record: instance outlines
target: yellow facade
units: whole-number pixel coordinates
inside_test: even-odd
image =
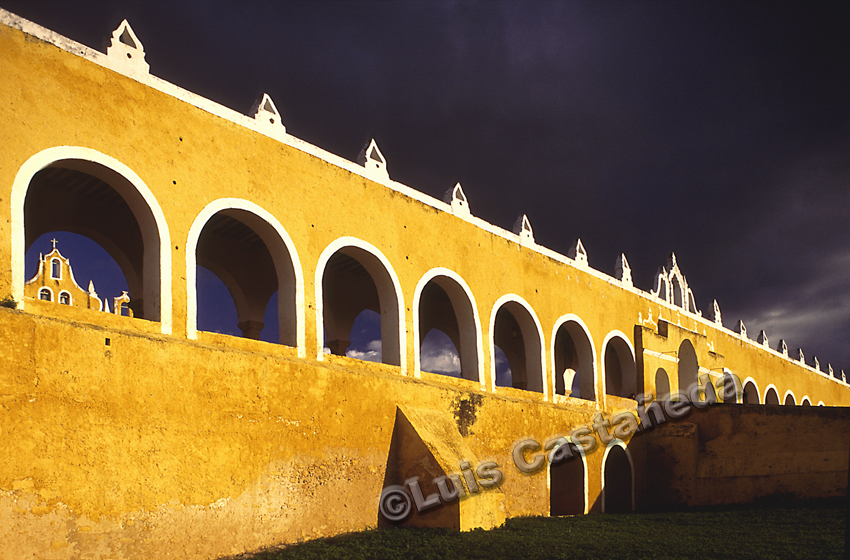
[[[690,310],[686,300],[636,290],[626,273],[613,277],[587,267],[581,246],[570,258],[536,245],[527,223],[510,233],[474,217],[474,201],[433,199],[387,178],[383,159],[366,150],[362,164],[347,161],[285,134],[272,105],[261,102],[255,116],[243,116],[157,79],[117,55],[144,55],[131,49],[105,56],[0,10],[0,143],[0,292],[16,300],[18,309],[0,308],[3,372],[0,383],[0,522],[0,556],[54,558],[153,558],[165,547],[176,556],[204,558],[379,525],[377,501],[385,482],[398,411],[417,410],[410,425],[444,472],[460,459],[497,462],[504,477],[499,487],[460,501],[458,527],[489,526],[506,517],[549,514],[548,471],[522,474],[511,454],[517,442],[531,437],[542,444],[604,416],[636,409],[635,395],[656,392],[658,369],[666,371],[670,392],[687,391],[684,380],[711,382],[719,393],[724,379],[737,379],[735,401],[751,382],[761,403],[769,387],[798,404],[847,406],[849,385]],[[29,195],[48,179],[61,186],[56,169],[83,175],[120,195],[138,226],[116,250],[128,260],[131,318],[41,301],[26,290],[23,265],[31,208],[52,210]],[[346,265],[354,261],[374,283],[376,295],[347,301],[380,311],[384,363],[378,364],[325,353],[331,342],[343,345],[348,311],[333,302],[359,286]],[[244,339],[197,330],[195,270],[202,260],[220,268],[237,302]],[[420,326],[428,321],[421,301],[454,311],[464,379],[419,371]],[[501,327],[524,344],[514,348],[526,375],[512,387],[496,386],[494,351]],[[213,222],[251,229],[254,247],[273,281],[245,274],[238,241],[205,227]],[[601,445],[581,459],[586,468],[585,511],[601,509],[602,475],[609,448]],[[256,341],[258,305],[279,290],[281,345]],[[105,239],[126,225],[106,217],[71,226],[99,228]],[[584,399],[571,397],[558,377],[566,368],[577,373]],[[207,250],[209,240],[234,244],[232,251]],[[457,436],[439,438],[447,423],[458,427]],[[452,305],[434,295],[436,283]],[[437,440],[459,442],[441,451]]]

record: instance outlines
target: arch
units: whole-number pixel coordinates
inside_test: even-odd
[[[602,513],[623,513],[633,511],[635,507],[634,496],[634,466],[632,458],[625,444],[620,439],[614,439],[606,447],[602,461]]]
[[[819,401],[817,406],[824,406],[826,405],[822,402],[824,401]]]
[[[763,403],[766,405],[777,405],[781,404],[779,398],[778,393],[774,385],[770,384],[766,389],[764,394]]]
[[[757,384],[753,378],[748,377],[744,383],[743,392],[743,404],[761,404],[762,400],[760,394]]]
[[[669,376],[664,368],[658,368],[655,377],[655,400],[660,401],[669,400],[670,396],[670,389]]]
[[[216,216],[223,216],[241,223],[258,236],[270,255],[277,278],[279,329],[279,343],[297,347],[299,357],[306,356],[305,339],[304,289],[303,273],[295,246],[287,232],[276,218],[266,210],[250,201],[234,198],[222,198],[209,203],[195,218],[188,233],[186,247],[187,317],[187,336],[191,339],[197,339],[197,285],[198,245],[205,227]],[[250,296],[242,286],[245,282],[235,277],[238,271],[214,260],[205,260],[206,267],[223,281],[233,296],[240,322],[252,320],[258,315],[261,324],[267,298],[262,303],[262,309],[256,308],[258,303],[250,301]]]
[[[543,399],[548,400],[542,327],[534,311],[524,299],[515,294],[507,294],[498,299],[493,305],[489,323],[489,339],[491,362],[491,389],[496,392],[496,370],[495,347],[499,346],[508,359],[512,369],[513,386],[545,394]],[[521,344],[517,343],[507,344],[506,342],[521,337]],[[502,344],[497,344],[497,337]],[[497,325],[497,314],[500,318]]]
[[[569,445],[571,450],[570,457],[555,463],[548,462],[550,516],[573,515],[579,515],[587,513],[588,505],[588,472],[586,458],[582,446],[577,444],[570,438],[566,438],[568,442],[559,444],[553,448],[553,452],[561,445]]]
[[[12,186],[11,197],[11,236],[12,295],[15,300],[23,302],[26,245],[25,216],[25,205],[30,186],[36,174],[49,167],[71,170],[89,175],[103,182],[122,197],[140,227],[143,246],[141,250],[141,272],[135,290],[140,293],[145,317],[160,322],[160,329],[163,334],[172,334],[172,291],[171,287],[172,269],[170,232],[163,213],[152,192],[136,173],[119,161],[93,149],[74,146],[59,146],[45,149],[30,157],[19,169]],[[119,247],[108,239],[100,239],[101,245],[110,252],[125,272],[125,277],[130,270],[128,259],[122,255]]]
[[[804,396],[801,401],[800,406],[812,406],[811,403],[811,401],[808,396]]]
[[[734,403],[739,404],[742,402],[743,394],[739,379],[731,371],[724,367],[721,387],[721,401],[724,403]]]
[[[334,325],[333,329],[342,331],[360,313],[359,309],[352,317],[326,314],[324,282],[328,265],[332,257],[339,254],[355,261],[362,267],[371,279],[377,292],[377,305],[381,318],[381,334],[383,363],[400,366],[402,372],[407,372],[404,309],[404,301],[398,277],[386,257],[373,245],[365,241],[352,237],[342,237],[330,243],[321,254],[318,260],[315,279],[317,335],[317,359],[321,362],[324,358],[324,339],[326,335],[325,322],[329,321]],[[331,336],[338,336],[335,331]]]
[[[607,334],[603,342],[603,368],[604,390],[605,394],[630,398],[634,398],[636,391],[636,365],[634,347],[625,334],[617,330],[613,330]]]
[[[53,291],[48,287],[45,286],[39,289],[38,295],[40,300],[44,301],[48,301],[50,302],[54,301]]]
[[[452,341],[459,354],[462,377],[478,381],[484,385],[483,348],[480,320],[476,303],[472,292],[467,284],[458,274],[446,268],[437,267],[430,270],[423,275],[415,288],[413,299],[414,357],[415,376],[421,371],[421,346],[429,328],[423,333],[422,327],[423,315],[421,311],[423,291],[427,300],[431,299],[425,288],[436,285],[448,299],[448,306],[443,300],[440,311],[441,317],[427,318],[429,323],[433,323],[435,328],[448,324],[448,329],[456,332],[446,333]],[[439,301],[442,297],[438,290],[433,296]],[[447,317],[447,313],[452,313],[454,321]]]
[[[783,400],[783,404],[787,406],[796,406],[797,402],[796,403],[796,398],[791,390],[787,390],[785,394]],[[790,398],[790,403],[789,401]]]
[[[591,334],[585,323],[577,316],[573,314],[567,314],[562,316],[556,321],[552,331],[551,346],[553,381],[553,394],[565,394],[567,390],[572,390],[571,396],[587,400],[596,400],[597,375],[596,366],[596,354]],[[566,378],[561,374],[569,369],[574,371],[574,378],[568,388]]]
[[[62,276],[62,271],[61,260],[57,257],[51,258],[50,267],[50,278],[52,279],[61,280]]]
[[[689,392],[694,385],[699,383],[699,366],[694,346],[690,340],[686,339],[679,346],[678,355],[677,378],[678,385],[677,392],[684,394],[689,394]]]
[[[71,306],[73,302],[71,294],[66,290],[62,290],[59,294],[58,299],[58,303]]]
[[[676,274],[672,274],[672,304],[677,307],[684,308],[684,294],[681,281]]]

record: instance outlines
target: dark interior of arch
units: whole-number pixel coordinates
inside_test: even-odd
[[[666,371],[662,368],[658,368],[656,372],[655,381],[656,392],[655,399],[658,401],[669,400],[670,392],[669,377]]]
[[[356,318],[366,309],[381,315],[380,301],[377,287],[370,274],[360,261],[341,250],[337,252],[328,260],[322,280],[324,305],[323,309],[324,321],[325,344],[332,354],[344,356],[351,343],[351,332]],[[382,338],[380,326],[375,333],[376,341]],[[385,364],[387,359],[382,358]]]
[[[420,298],[419,311],[420,356],[422,357],[421,351],[424,347],[426,338],[434,328],[446,335],[451,342],[452,347],[447,345],[440,350],[447,352],[452,352],[457,355],[460,366],[460,376],[472,379],[473,375],[477,376],[477,372],[464,371],[463,365],[464,361],[462,353],[473,349],[465,349],[461,343],[461,337],[456,313],[449,296],[443,288],[436,282],[432,280],[423,288]],[[446,373],[439,371],[435,373]]]
[[[584,468],[578,447],[571,443],[566,443],[570,446],[571,456],[551,464],[550,469],[550,516],[575,515],[581,515],[585,512],[584,477]]]
[[[688,394],[691,389],[698,383],[699,367],[695,350],[692,344],[689,340],[684,340],[680,345],[678,352],[678,370],[677,375],[679,387],[678,392],[684,394]],[[700,395],[700,399],[704,399],[704,395]]]
[[[196,248],[196,260],[197,266],[206,268],[218,277],[227,288],[236,307],[238,324],[234,325],[245,338],[260,339],[265,327],[264,317],[267,304],[280,285],[276,267],[270,251],[263,239],[254,229],[238,218],[240,211],[222,211],[212,216],[201,231]],[[208,301],[206,295],[198,292],[197,302]],[[294,346],[295,340],[282,341],[282,343]],[[216,301],[209,301],[210,305],[217,305]],[[197,328],[204,330],[200,323]]]
[[[555,356],[555,394],[565,394],[567,389],[563,373],[568,369],[574,370],[575,374],[570,387],[571,397],[589,400],[595,400],[595,391],[593,375],[593,359],[589,341],[580,328],[575,323],[567,322],[560,326],[556,335],[554,348]]]
[[[514,316],[509,310],[503,306],[497,311],[494,328],[494,345],[501,349],[507,359],[511,373],[512,386],[519,389],[532,390],[529,385],[524,335],[518,322]]]
[[[744,387],[743,396],[743,404],[760,404],[760,400],[758,391],[755,386],[752,382],[747,382]]]
[[[632,511],[632,477],[630,463],[625,450],[621,447],[614,445],[606,458],[604,476],[604,501],[606,513],[624,513]]]
[[[28,189],[24,205],[25,245],[27,250],[42,234],[60,230],[85,236],[100,245],[119,266],[127,282],[131,308],[135,317],[159,321],[158,303],[145,305],[144,299],[145,257],[145,242],[139,222],[125,199],[112,185],[102,179],[79,170],[51,165],[35,174]],[[112,175],[116,181],[124,179],[109,170],[101,169],[103,175],[108,176]]]

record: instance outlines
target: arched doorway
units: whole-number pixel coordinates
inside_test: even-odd
[[[656,392],[655,399],[657,401],[662,401],[669,400],[670,396],[670,390],[669,377],[666,371],[662,368],[658,368],[655,377],[655,388]]]
[[[689,395],[694,386],[698,384],[699,367],[695,351],[692,343],[688,340],[684,340],[680,345],[678,352],[678,370],[677,374],[678,388],[678,392],[684,394]],[[704,400],[703,391],[700,391],[700,400]]]
[[[585,514],[586,508],[586,467],[583,454],[577,446],[570,442],[562,444],[569,446],[569,456],[555,463],[551,463],[549,468],[550,484],[550,516],[577,515]]]
[[[607,513],[624,513],[631,512],[633,508],[633,472],[631,459],[623,443],[616,440],[610,443],[603,460],[604,464],[603,511]]]
[[[765,392],[764,400],[764,404],[769,405],[779,405],[780,403],[779,397],[776,390],[772,385]]]
[[[755,383],[752,379],[748,379],[744,384],[743,395],[743,404],[760,404],[761,402],[760,393],[758,388]]]

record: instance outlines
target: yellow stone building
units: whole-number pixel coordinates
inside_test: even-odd
[[[284,542],[385,525],[407,499],[417,509],[399,523],[465,528],[496,526],[508,517],[641,509],[657,502],[660,484],[700,487],[680,495],[684,505],[746,501],[778,491],[816,498],[846,494],[847,438],[817,438],[815,462],[778,443],[801,434],[846,429],[850,390],[842,373],[790,354],[783,340],[772,348],[764,332],[751,338],[743,324],[724,328],[718,306],[701,313],[673,254],[659,271],[651,293],[635,288],[626,256],[616,262],[613,277],[590,267],[580,239],[566,256],[538,245],[525,215],[508,231],[477,218],[459,184],[439,201],[390,179],[388,163],[373,140],[353,163],[289,135],[272,100],[264,95],[245,116],[151,75],[141,41],[124,21],[103,54],[0,9],[0,291],[17,305],[1,307],[0,444],[0,556],[52,558],[156,558],[168,553],[189,558],[209,558]],[[34,283],[25,278],[25,252],[40,235],[55,231],[79,232],[102,245],[127,277],[129,317],[103,312],[94,290],[80,290],[58,251],[44,256]],[[233,296],[242,338],[198,330],[197,267],[213,270]],[[380,364],[346,356],[353,323],[365,309],[380,317]],[[423,371],[422,341],[434,328],[446,334],[458,353],[459,378]],[[278,345],[258,340],[268,301],[278,293]],[[661,481],[652,474],[664,453],[698,463]],[[691,404],[693,409],[678,436],[656,426],[660,413],[672,420]],[[745,458],[755,450],[773,454],[771,468],[757,472]],[[510,363],[510,386],[497,382],[497,351]],[[731,406],[743,402],[794,405],[786,407]],[[575,455],[561,464],[554,452]]]

